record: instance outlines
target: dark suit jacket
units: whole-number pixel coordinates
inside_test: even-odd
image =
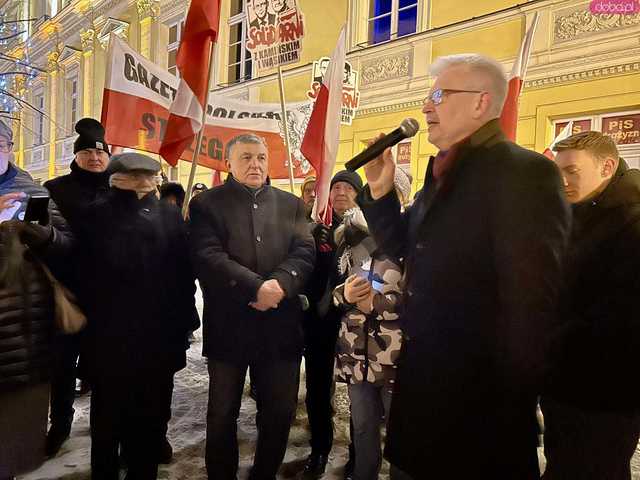
[[[556,166],[543,156],[506,141],[495,119],[476,132],[460,149],[455,163],[438,188],[432,176],[433,160],[429,165],[425,185],[410,209],[402,215],[394,192],[374,202],[367,187],[359,199],[377,243],[389,254],[406,258],[407,280],[403,329],[406,335],[394,393],[386,452],[391,462],[418,479],[428,474],[434,478],[470,478],[485,470],[493,479],[537,479],[535,403],[543,370],[550,327],[554,319],[561,274],[561,264],[569,234],[570,213]]]
[[[301,353],[303,343],[301,329],[302,310],[298,296],[302,291],[313,269],[315,250],[307,222],[303,203],[295,196],[267,185],[254,193],[231,177],[225,184],[198,195],[190,204],[190,239],[196,272],[204,293],[204,354],[218,360],[239,362],[254,358],[297,358]],[[287,294],[277,309],[260,312],[250,307],[249,303],[256,300],[257,291],[264,281],[275,277]]]

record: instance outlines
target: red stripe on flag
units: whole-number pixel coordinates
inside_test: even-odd
[[[329,91],[325,84],[321,84],[318,94],[305,134],[300,150],[307,160],[309,161],[316,171],[316,176],[320,177],[323,166],[325,138],[325,126],[327,118],[327,112],[329,95]]]
[[[500,120],[501,127],[506,137],[511,141],[515,141],[518,119],[518,103],[523,81],[519,77],[515,77],[509,80],[507,97],[505,101]]]

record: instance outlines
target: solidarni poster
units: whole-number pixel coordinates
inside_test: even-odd
[[[254,65],[258,74],[264,71],[290,64],[300,62],[302,50],[302,41],[304,37],[304,21],[303,16],[297,5],[297,0],[246,0],[247,40],[246,47],[251,52]]]
[[[341,124],[347,125],[351,125],[360,103],[360,94],[358,84],[358,72],[354,70],[352,66],[349,62],[345,62],[344,69],[341,117]],[[310,88],[307,92],[307,97],[312,100],[316,100],[324,76],[330,62],[330,57],[322,57],[313,63],[312,76],[312,80]]]

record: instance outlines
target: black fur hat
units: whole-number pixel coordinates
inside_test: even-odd
[[[110,154],[109,149],[104,137],[105,135],[105,129],[98,121],[92,118],[84,118],[76,122],[75,129],[79,136],[74,143],[74,153],[86,149],[98,149]]]

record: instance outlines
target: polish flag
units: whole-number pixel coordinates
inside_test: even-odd
[[[518,119],[518,102],[522,87],[525,78],[536,28],[539,20],[539,13],[536,12],[529,28],[526,33],[515,61],[509,79],[507,95],[500,119],[500,123],[503,131],[509,140],[515,141]]]
[[[223,183],[221,177],[221,172],[218,170],[213,169],[212,182],[211,186],[213,187],[221,185]]]
[[[555,160],[555,154],[553,151],[553,149],[557,143],[567,138],[572,135],[573,121],[569,121],[568,123],[557,136],[553,141],[550,146],[546,148],[543,154],[551,160]]]
[[[210,55],[210,49],[217,38],[219,28],[220,10],[220,0],[192,0],[187,16],[177,57],[177,66],[181,77],[177,92],[170,109],[170,113],[160,151],[160,155],[171,165],[175,166],[186,147],[190,145],[202,127],[203,111],[207,102],[209,87],[207,83],[208,78]]]
[[[346,26],[343,26],[326,72],[323,78],[300,149],[302,153],[315,169],[317,178],[315,190],[316,196],[312,212],[312,220],[330,226],[332,222],[332,207],[329,201],[330,182],[336,162],[338,151],[343,89],[344,68],[346,57]]]

